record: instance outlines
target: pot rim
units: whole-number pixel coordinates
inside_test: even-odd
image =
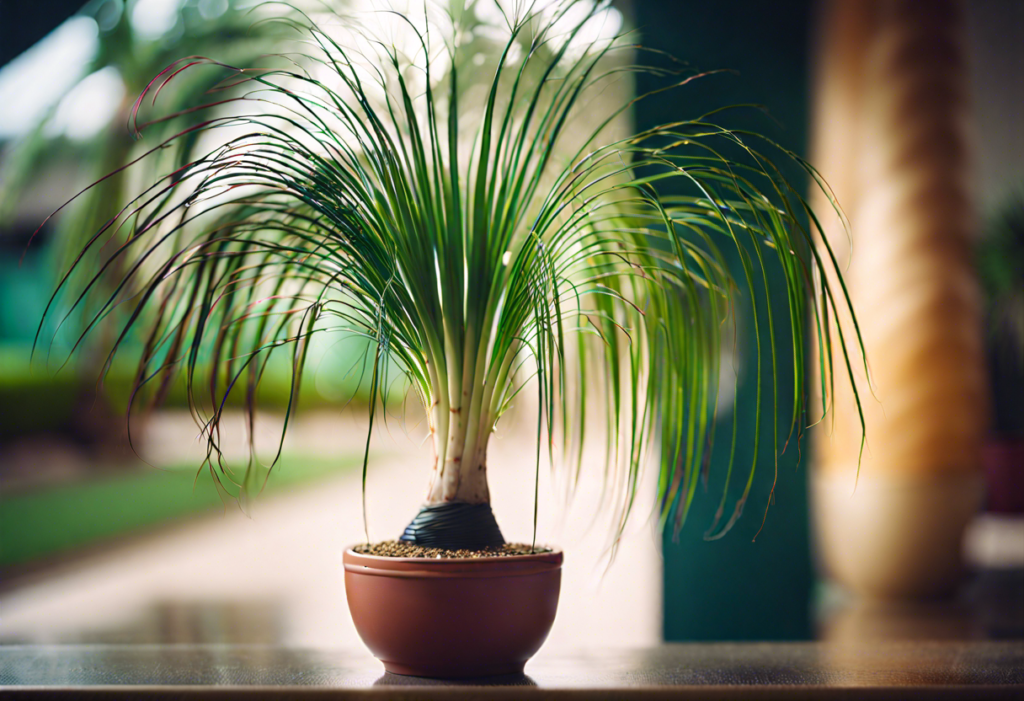
[[[563,563],[563,551],[554,548],[550,552],[500,557],[454,558],[394,557],[363,554],[355,551],[352,545],[344,550],[343,562],[345,573],[406,578],[483,578],[517,576],[524,576],[560,570]]]
[[[398,557],[375,555],[357,552],[355,548],[364,543],[347,545],[344,549],[344,556],[365,559],[375,563],[401,563],[419,565],[429,564],[446,566],[455,564],[459,565],[486,566],[486,563],[505,562],[557,561],[561,563],[565,557],[562,548],[550,547],[545,551],[524,555],[514,555],[494,557],[449,558],[413,557]]]

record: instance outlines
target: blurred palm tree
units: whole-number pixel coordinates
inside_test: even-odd
[[[82,70],[82,80],[71,85],[28,134],[14,146],[4,164],[4,176],[0,189],[0,218],[10,217],[27,191],[46,169],[58,162],[77,161],[85,165],[85,182],[96,182],[171,135],[209,118],[209,112],[187,113],[148,128],[145,143],[136,140],[126,124],[134,100],[159,73],[184,57],[202,55],[233,65],[252,65],[260,56],[275,50],[283,33],[278,23],[257,21],[260,17],[233,0],[94,0],[83,7],[79,15],[94,19],[98,30],[98,46],[92,59]],[[124,170],[108,177],[78,199],[69,213],[56,221],[53,232],[56,244],[65,256],[72,255],[127,201],[127,174]],[[120,101],[105,127],[87,139],[69,139],[60,125],[60,102],[84,81],[99,74],[117,77],[123,86]],[[182,110],[185,100],[204,87],[214,88],[225,75],[215,70],[204,73],[193,70],[174,79],[184,88],[161,93],[162,113],[173,114]],[[172,156],[184,162],[195,140],[185,138]]]
[[[279,50],[288,34],[280,23],[261,21],[267,15],[252,3],[235,0],[91,0],[77,15],[95,21],[97,41],[92,59],[79,69],[69,65],[66,70],[80,70],[80,80],[71,82],[39,120],[8,149],[0,166],[0,221],[13,222],[27,199],[44,200],[47,208],[55,208],[88,183],[97,183],[51,221],[32,246],[45,246],[46,270],[64,270],[88,240],[128,202],[137,177],[147,179],[157,171],[173,170],[171,158],[186,163],[196,140],[186,137],[160,157],[131,170],[114,171],[173,135],[210,118],[210,110],[191,112],[148,126],[145,141],[137,141],[128,127],[128,117],[135,99],[157,75],[185,56],[206,56],[230,65],[259,65],[261,56]],[[79,418],[50,418],[57,426],[72,421],[71,434],[89,433],[89,444],[119,444],[124,430],[123,409],[128,378],[112,377],[96,403],[92,401],[93,387],[104,358],[103,349],[118,327],[104,322],[75,364],[80,380],[59,383],[75,396],[67,401],[78,407],[89,406],[87,421],[88,429],[81,432],[74,427]],[[171,88],[161,93],[158,108],[161,114],[178,114],[198,92],[217,88],[226,73],[216,69],[189,70],[176,77]],[[116,106],[101,103],[105,96],[83,102],[65,99],[97,76],[122,84]],[[73,171],[75,188],[52,195],[34,193],[54,172]],[[105,125],[85,136],[64,126],[94,115],[81,115],[81,108],[111,114]],[[88,258],[87,267],[96,268],[124,236],[112,239]],[[76,338],[86,317],[79,312],[64,324],[70,338]],[[208,101],[219,101],[231,96],[229,89],[211,94]],[[68,101],[76,112],[68,114]]]

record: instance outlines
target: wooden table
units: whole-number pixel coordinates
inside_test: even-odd
[[[229,699],[245,697],[313,699],[383,698],[604,699],[641,698],[825,698],[848,699],[877,698],[1000,698],[1024,700],[1024,641],[972,642],[894,643],[843,645],[824,643],[670,644],[646,650],[581,652],[573,654],[543,653],[527,665],[527,675],[470,682],[446,682],[385,674],[380,664],[362,651],[291,649],[272,646],[218,645],[144,645],[0,646],[0,697],[152,698]]]

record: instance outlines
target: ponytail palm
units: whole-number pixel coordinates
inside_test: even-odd
[[[319,26],[306,16],[291,21],[312,48],[283,68],[242,70],[193,56],[169,67],[149,89],[155,92],[186,66],[213,65],[249,88],[236,115],[212,117],[194,129],[225,137],[209,153],[151,185],[96,234],[86,249],[111,236],[122,242],[105,266],[70,298],[79,305],[109,270],[119,270],[116,291],[101,303],[94,325],[119,304],[132,309],[107,362],[131,338],[142,340],[136,387],[156,402],[176,375],[184,374],[195,416],[208,442],[207,467],[224,493],[240,497],[260,488],[267,469],[251,459],[243,474],[232,471],[221,457],[219,427],[229,395],[244,393],[251,418],[257,387],[272,355],[289,356],[293,376],[289,413],[298,399],[308,348],[316,335],[351,334],[367,342],[370,431],[399,371],[424,408],[434,453],[426,509],[407,531],[407,538],[452,547],[494,544],[502,540],[490,514],[486,464],[488,440],[500,418],[525,391],[537,396],[537,453],[528,467],[531,478],[544,450],[576,480],[584,444],[596,436],[606,442],[606,495],[621,528],[631,509],[643,465],[658,463],[662,514],[685,518],[713,440],[722,346],[733,342],[734,304],[741,288],[756,296],[768,295],[767,265],[782,267],[789,303],[788,320],[755,315],[755,326],[793,335],[793,356],[771,360],[793,365],[794,385],[765,390],[794,400],[789,430],[803,428],[804,338],[811,334],[824,349],[850,340],[830,337],[827,316],[848,302],[822,272],[836,264],[809,245],[814,215],[773,161],[794,160],[819,183],[811,167],[756,134],[726,130],[707,115],[670,123],[621,139],[609,137],[608,125],[632,105],[618,105],[580,134],[578,118],[613,79],[641,69],[662,73],[668,90],[682,87],[693,75],[625,65],[615,57],[635,49],[620,38],[588,40],[608,10],[606,3],[563,2],[508,13],[508,39],[481,100],[461,86],[474,67],[457,12],[440,22],[419,13],[374,13],[415,36],[408,48],[351,20]],[[734,280],[721,253],[728,247],[739,253],[744,279]],[[753,464],[732,512],[739,515],[750,488]]]

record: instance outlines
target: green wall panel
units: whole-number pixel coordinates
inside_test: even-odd
[[[664,539],[664,633],[666,640],[777,640],[809,638],[811,632],[810,599],[814,580],[810,556],[807,491],[806,440],[792,441],[778,462],[779,482],[763,529],[754,543],[754,537],[761,525],[773,481],[771,363],[768,353],[763,356],[761,449],[754,485],[742,518],[725,538],[710,543],[702,538],[713,520],[723,485],[733,420],[739,422],[736,467],[741,479],[734,478],[726,518],[741,491],[752,460],[756,390],[755,340],[748,291],[744,290],[739,315],[738,396],[736,408],[720,415],[718,448],[712,454],[707,494],[699,494],[676,543],[670,523]],[[723,104],[756,103],[767,107],[768,115],[752,109],[725,117],[727,127],[757,129],[797,153],[805,153],[808,91],[808,40],[812,3],[803,1],[763,2],[728,0],[706,2],[638,0],[632,9],[644,45],[664,50],[702,70],[725,68],[739,73],[710,76],[660,99],[640,103],[635,115],[640,129],[682,117],[694,117]],[[780,358],[791,358],[788,322],[776,330],[776,350]],[[791,406],[782,401],[779,414],[780,443],[787,439]],[[785,288],[770,301],[777,320],[787,318]],[[779,387],[792,383],[791,366],[780,360]],[[726,254],[732,267],[742,277],[738,256]],[[787,173],[798,184],[805,183],[797,169]],[[642,78],[637,86],[641,92],[655,84]],[[770,268],[768,276],[781,283],[781,271]],[[767,325],[762,325],[762,346],[769,344]]]

